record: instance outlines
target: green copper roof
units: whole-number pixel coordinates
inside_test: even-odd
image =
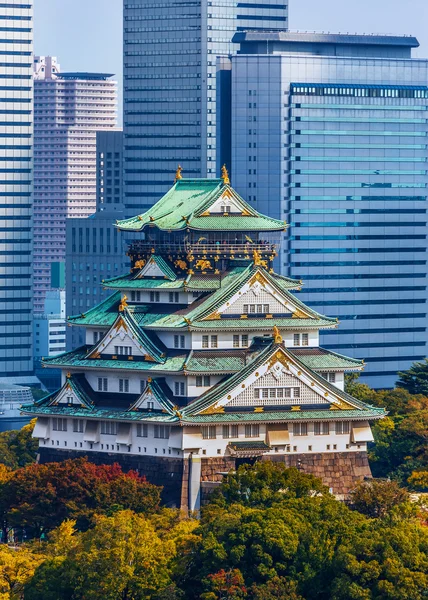
[[[163,363],[134,360],[130,361],[123,357],[124,360],[119,360],[96,358],[87,358],[88,347],[84,346],[70,352],[66,352],[53,357],[46,358],[42,361],[44,366],[54,368],[85,369],[129,371],[138,371],[147,376],[154,372],[165,373],[174,373],[182,371],[188,357],[188,351],[182,351],[181,353],[167,357]]]
[[[76,325],[95,326],[111,326],[115,321],[117,317],[120,301],[121,303],[121,292],[116,292],[94,307],[85,312],[78,315],[68,317],[69,322]]]
[[[137,279],[132,279],[132,276],[129,277],[125,275],[112,279],[103,281],[103,286],[107,288],[125,290],[142,290],[149,289],[147,290],[155,289],[159,291],[166,290],[166,291],[182,289],[184,286],[184,279],[178,279],[174,281],[158,279],[143,278]]]
[[[97,408],[89,409],[70,406],[60,405],[52,407],[46,406],[39,406],[35,404],[33,405],[24,405],[20,408],[24,414],[38,416],[50,415],[57,416],[66,416],[70,417],[122,421],[153,422],[160,422],[168,424],[178,423],[179,419],[177,416],[164,413],[156,412],[150,413],[138,411],[118,410],[110,408]]]
[[[292,348],[288,350],[305,365],[311,369],[319,370],[323,369],[346,370],[359,370],[364,367],[364,363],[362,360],[349,357],[321,348],[305,349]]]
[[[281,221],[262,215],[246,203],[228,184],[224,184],[222,179],[179,179],[173,186],[158,202],[145,213],[133,218],[117,222],[117,226],[120,230],[129,231],[141,231],[148,226],[155,226],[162,230],[173,231],[192,229],[206,231],[222,231],[226,230],[241,231],[255,230],[260,231],[280,231],[285,229],[285,224]],[[245,210],[245,215],[234,215],[228,216],[212,214],[208,216],[202,216],[207,209],[226,191],[242,205]]]
[[[235,332],[241,329],[247,331],[271,331],[275,325],[281,329],[300,330],[312,330],[324,328],[332,328],[337,327],[336,321],[328,318],[320,319],[308,319],[275,317],[271,319],[262,318],[234,319],[224,319],[190,322],[189,331],[207,330],[205,331],[226,329]],[[154,325],[155,328],[163,328],[167,324],[161,321],[157,321]]]

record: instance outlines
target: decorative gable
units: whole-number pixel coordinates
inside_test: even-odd
[[[226,188],[221,195],[212,205],[205,209],[201,216],[212,214],[238,214],[246,216],[251,214],[249,211],[247,206],[234,195],[230,188]]]
[[[164,272],[157,263],[154,258],[150,258],[145,265],[139,272],[136,278],[138,279],[146,277],[152,277],[165,278],[166,276]]]
[[[148,410],[146,411],[155,410],[163,410],[163,408],[159,402],[154,394],[149,382],[147,386],[142,395],[138,399],[132,406],[130,410]]]
[[[63,405],[68,405],[66,406],[75,405],[81,407],[82,405],[82,401],[73,389],[70,383],[68,381],[65,385],[52,400],[50,403],[50,406]]]
[[[282,314],[302,318],[311,318],[310,313],[303,310],[294,302],[292,298],[276,288],[259,272],[252,278],[226,302],[221,305],[217,311],[218,314],[231,315],[258,314],[262,315],[271,314]]]
[[[355,407],[342,399],[339,394],[335,393],[328,384],[309,370],[300,365],[286,352],[282,346],[278,345],[274,353],[264,364],[260,365],[252,372],[243,379],[236,378],[237,384],[207,409],[208,412],[225,407],[244,407],[262,411],[264,406],[289,406],[296,409],[304,408],[304,405],[329,404],[331,409],[354,409]]]

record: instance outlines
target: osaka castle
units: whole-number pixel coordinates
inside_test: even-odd
[[[363,362],[321,348],[319,338],[324,330],[338,327],[337,318],[321,315],[296,298],[303,282],[276,274],[273,266],[287,224],[256,212],[231,186],[225,168],[221,179],[185,179],[179,168],[173,187],[146,213],[115,223],[118,229],[128,233],[130,272],[101,283],[113,292],[105,301],[84,313],[69,317],[69,325],[86,328],[86,345],[43,361],[46,368],[62,369],[62,388],[33,404],[23,406],[23,413],[37,418],[34,435],[39,441],[40,463],[84,456],[97,463],[119,462],[125,469],[135,468],[151,482],[162,485],[165,503],[187,509],[198,509],[225,474],[242,464],[259,460],[281,462],[321,477],[332,493],[343,497],[359,480],[370,476],[366,444],[372,441],[371,423],[386,416],[383,409],[362,403],[344,391],[344,374],[363,370]]]

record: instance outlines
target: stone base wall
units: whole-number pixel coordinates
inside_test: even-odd
[[[60,450],[40,447],[39,450],[39,463],[44,464],[50,462],[58,462],[69,459],[81,458],[82,456],[86,456],[90,462],[100,465],[117,463],[121,465],[123,471],[136,470],[140,475],[144,475],[149,482],[163,487],[162,496],[162,502],[171,507],[181,507],[183,503],[187,503],[187,479],[186,483],[185,497],[182,499],[182,493],[184,469],[184,460],[180,458],[141,456],[100,452],[91,452],[87,454],[78,451],[68,450]]]
[[[336,453],[301,454],[291,455],[265,456],[261,460],[268,460],[285,463],[288,467],[297,467],[303,472],[314,475],[322,480],[324,484],[330,488],[335,495],[345,497],[353,488],[357,483],[366,477],[371,478],[372,476],[366,452],[346,452]]]
[[[297,467],[303,472],[314,475],[322,480],[326,486],[332,489],[333,493],[340,497],[345,497],[354,486],[365,478],[372,476],[366,452],[327,453],[284,455],[266,455],[258,459],[276,462],[281,462],[290,467]],[[238,467],[237,462],[243,463],[239,458],[236,462],[234,457],[202,458],[202,502],[206,502],[209,495],[216,486],[206,484],[209,482],[221,482],[222,474]]]

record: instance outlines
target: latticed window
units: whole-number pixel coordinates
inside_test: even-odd
[[[342,435],[343,434],[349,434],[350,432],[350,423],[348,422],[336,422],[335,429],[336,434]]]
[[[78,419],[73,419],[73,432],[82,433],[84,432],[84,420]]]
[[[160,425],[155,425],[154,428],[154,437],[160,439],[168,439],[169,437],[170,428],[168,426]]]
[[[216,439],[216,426],[206,426],[202,427],[202,438],[205,439]]]
[[[308,427],[307,423],[294,423],[293,426],[293,435],[296,436],[307,436],[308,434]]]
[[[174,383],[174,387],[175,395],[178,396],[184,396],[185,394],[185,383],[183,382],[176,382]]]
[[[225,439],[229,439],[230,437],[230,426],[228,425],[223,425],[222,430],[222,437]]]
[[[67,419],[61,418],[53,418],[52,421],[53,430],[56,431],[61,431],[66,432],[67,430]]]
[[[108,435],[116,435],[117,433],[117,423],[115,422],[101,421],[101,434]]]
[[[119,392],[123,392],[128,393],[129,391],[129,380],[120,378],[119,381]]]
[[[239,437],[239,426],[237,425],[232,425],[231,428],[231,437],[234,439]]]
[[[259,437],[260,435],[260,430],[259,425],[256,425],[252,424],[254,425],[245,425],[245,437],[248,438],[252,438]]]
[[[316,422],[314,425],[314,431],[315,435],[329,435],[330,432],[329,427],[329,423],[327,422]]]
[[[148,425],[146,424],[137,424],[137,437],[148,437]]]
[[[209,348],[209,336],[207,335],[203,335],[202,338],[202,348]]]
[[[331,383],[335,383],[336,381],[336,373],[332,372],[323,372],[322,371],[321,376]]]

